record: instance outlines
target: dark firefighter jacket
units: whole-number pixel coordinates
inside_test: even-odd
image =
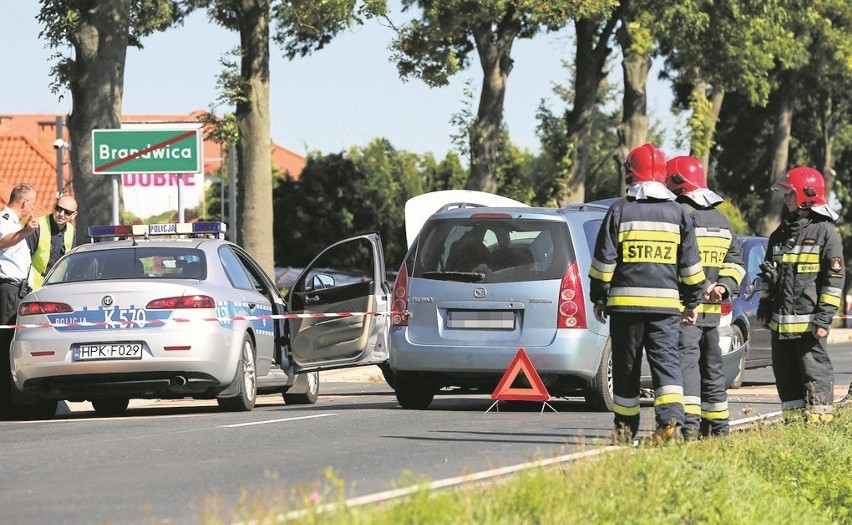
[[[686,211],[693,218],[698,248],[704,272],[709,283],[715,283],[725,288],[727,292],[724,300],[730,301],[734,294],[738,292],[739,286],[745,274],[741,252],[731,225],[725,216],[713,207],[698,207],[685,196],[678,199]],[[718,326],[721,318],[721,302],[702,302],[697,309],[699,315],[696,324],[700,326]]]
[[[779,338],[786,339],[796,338],[813,331],[814,327],[828,328],[841,303],[845,277],[845,268],[840,237],[831,220],[815,213],[808,211],[803,214],[793,214],[769,236],[766,260],[775,265],[777,277],[774,283],[768,283],[767,293],[762,293],[759,309],[759,316],[770,320],[770,328],[778,333]]]
[[[702,295],[708,284],[701,266],[692,220],[678,202],[652,199],[636,200],[628,197],[615,202],[605,216],[597,240],[589,275],[591,280],[590,299],[594,304],[605,305],[607,312],[639,312],[678,314],[681,310],[681,297],[686,307],[695,308],[700,304]]]

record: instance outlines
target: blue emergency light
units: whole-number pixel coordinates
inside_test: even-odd
[[[219,222],[197,222],[195,223],[163,223],[128,225],[98,225],[89,227],[89,236],[93,239],[107,237],[121,237],[134,236],[145,237],[163,235],[206,235],[218,235],[226,233],[226,224]]]

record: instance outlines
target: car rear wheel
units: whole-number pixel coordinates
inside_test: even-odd
[[[591,410],[598,411],[611,411],[613,407],[613,376],[612,365],[611,342],[607,338],[602,354],[601,362],[596,376],[588,382],[585,391],[585,400],[587,405]]]
[[[745,363],[747,351],[747,346],[741,354],[738,365],[738,371],[736,376],[731,384],[730,388],[739,388],[743,385],[745,370]],[[734,324],[732,328],[731,346],[732,350],[739,348],[744,342],[743,333],[738,325]]]
[[[95,399],[91,401],[93,407],[95,411],[99,416],[108,417],[124,415],[127,411],[129,403],[129,398],[123,397],[118,397],[116,398],[109,398]]]
[[[435,387],[419,377],[407,375],[395,374],[394,381],[396,397],[401,407],[405,409],[423,410],[429,407],[434,398],[435,392]]]
[[[234,381],[238,383],[239,394],[233,397],[220,398],[216,399],[221,410],[236,412],[239,411],[249,411],[253,409],[256,403],[257,389],[257,374],[254,355],[254,347],[251,339],[249,335],[245,333],[242,347],[242,351],[237,364],[237,370]]]
[[[307,383],[306,391],[302,393],[293,393],[287,392],[283,393],[283,397],[285,404],[289,405],[310,404],[314,404],[317,402],[319,393],[319,372],[310,372],[304,374],[304,379]]]

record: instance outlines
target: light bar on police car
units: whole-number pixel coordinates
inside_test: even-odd
[[[102,225],[89,227],[89,235],[93,238],[106,237],[143,236],[168,235],[210,235],[226,233],[226,224],[219,222],[198,222],[194,223],[163,223],[128,225]]]

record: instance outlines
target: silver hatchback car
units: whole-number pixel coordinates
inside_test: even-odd
[[[607,208],[599,205],[583,204],[558,208],[452,206],[431,216],[422,226],[402,265],[393,288],[392,312],[389,329],[389,365],[398,401],[403,408],[427,409],[439,389],[454,388],[464,391],[491,393],[520,349],[524,349],[551,395],[561,397],[581,395],[593,409],[608,410],[612,407],[610,350],[607,327],[595,321],[588,298],[588,270],[597,233]]]

